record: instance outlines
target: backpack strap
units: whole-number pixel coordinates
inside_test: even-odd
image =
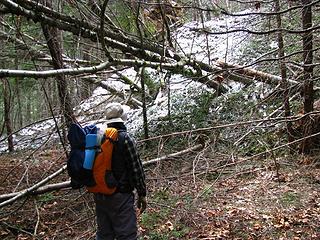
[[[112,169],[114,172],[116,179],[118,182],[118,187],[116,191],[120,192],[124,192],[127,193],[132,192],[133,188],[132,187],[130,176],[128,169],[128,163],[125,146],[125,141],[127,137],[127,131],[126,131],[122,129],[118,130],[118,140],[114,150],[116,155],[113,155],[112,163],[117,165],[116,169],[113,165]]]
[[[114,145],[115,148],[117,148],[117,151],[123,153],[124,153],[124,144],[127,132],[125,130],[119,129],[118,132],[118,137],[116,141],[115,141],[111,139],[110,140]]]

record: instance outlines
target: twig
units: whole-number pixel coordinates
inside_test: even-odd
[[[192,164],[193,164],[192,172],[194,185],[196,185],[196,180],[195,171],[198,164],[206,149],[208,148],[209,144],[206,144],[206,147],[202,149],[203,150],[199,152],[194,159]]]
[[[28,167],[25,163],[25,161],[23,162],[25,169],[25,170],[22,175],[20,179],[15,187],[13,191],[15,192],[18,188],[21,183],[27,174],[27,173],[29,169],[29,165]]]
[[[166,160],[171,158],[179,156],[187,153],[201,149],[203,146],[202,144],[198,144],[198,145],[192,147],[175,153],[166,155],[155,159],[153,159],[149,161],[143,162],[143,166],[145,166],[156,163],[160,161]]]
[[[37,220],[34,230],[34,236],[38,235],[37,234],[38,227],[40,222],[40,215],[36,200],[34,200],[36,210],[37,214]]]

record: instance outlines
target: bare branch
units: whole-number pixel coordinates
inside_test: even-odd
[[[71,76],[78,75],[88,73],[95,73],[102,70],[106,69],[114,64],[107,62],[100,64],[96,66],[90,67],[71,68],[52,70],[39,71],[23,70],[22,70],[0,69],[0,78],[3,77],[25,77],[42,78],[46,78],[54,76],[63,75],[73,75]]]
[[[170,154],[154,159],[144,162],[143,163],[144,166],[153,164],[164,160],[168,160],[168,159],[180,156],[187,153],[200,150],[203,146],[202,144],[198,144],[194,146],[183,150],[175,153]]]

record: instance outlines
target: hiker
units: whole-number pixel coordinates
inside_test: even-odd
[[[118,182],[118,186],[116,192],[111,195],[106,195],[99,193],[95,193],[94,196],[96,207],[97,231],[96,236],[96,240],[110,240],[114,239],[121,240],[137,240],[137,219],[134,204],[134,189],[136,190],[138,197],[137,202],[137,206],[140,211],[140,215],[146,208],[146,189],[144,172],[141,161],[138,154],[135,141],[126,131],[125,123],[127,116],[121,104],[117,103],[109,103],[105,110],[105,117],[106,121],[99,134],[103,135],[107,127],[117,128],[118,132],[118,142],[113,149],[112,162],[112,169],[114,176]]]

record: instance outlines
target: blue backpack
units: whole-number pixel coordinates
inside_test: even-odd
[[[84,186],[91,187],[96,185],[93,175],[92,167],[96,154],[100,149],[100,144],[97,140],[97,134],[98,128],[94,125],[90,125],[83,128],[78,124],[74,123],[70,126],[67,137],[69,141],[71,148],[67,162],[67,169],[68,173],[71,178],[71,185],[73,189],[77,189]]]

